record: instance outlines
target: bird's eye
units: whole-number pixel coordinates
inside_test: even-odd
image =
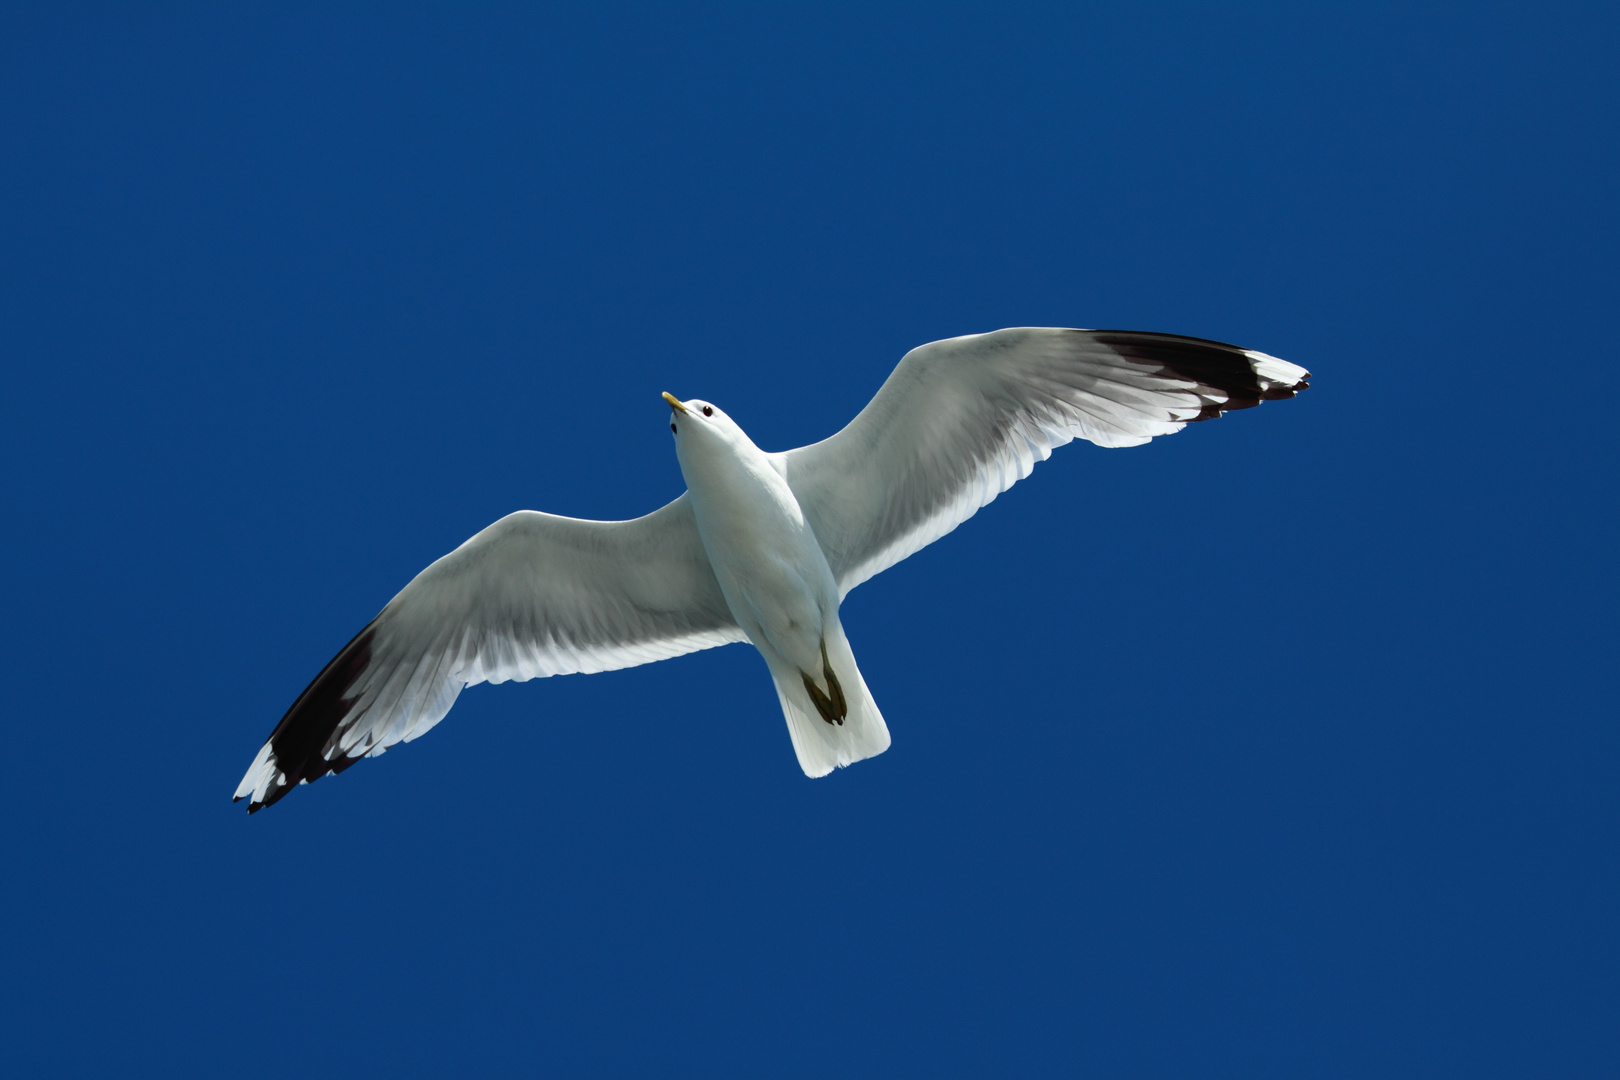
[[[702,407],[702,414],[707,417],[712,417],[713,413],[712,407],[706,405]]]
[[[672,432],[678,432],[676,423],[672,421],[670,427]]]

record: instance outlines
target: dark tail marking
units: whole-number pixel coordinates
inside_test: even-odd
[[[831,725],[841,726],[848,712],[845,696],[828,660],[824,639],[821,643],[821,656],[823,663],[823,675],[829,691],[825,694],[815,684],[810,675],[801,671],[801,676],[807,691],[823,720]]]

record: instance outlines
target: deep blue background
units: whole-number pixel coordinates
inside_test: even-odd
[[[0,19],[0,446],[6,694],[0,812],[0,1065],[17,1074],[231,1075],[1244,1076],[1611,1076],[1620,1068],[1615,686],[1617,25],[1611,6],[930,7],[764,13],[751,7],[179,8],[150,11],[7,5]],[[844,621],[895,738],[887,755],[815,783],[799,774],[763,663],[738,646],[626,672],[472,689],[432,734],[248,818],[228,797],[270,727],[322,663],[422,566],[510,509],[635,517],[682,490],[659,391],[716,399],[768,450],[820,439],[852,416],[911,345],[1022,323],[1155,329],[1231,340],[1311,367],[1311,392],[1128,451],[1072,445],[965,527],[851,594]]]

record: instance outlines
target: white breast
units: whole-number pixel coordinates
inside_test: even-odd
[[[836,613],[839,598],[828,563],[791,489],[770,458],[744,437],[725,438],[730,432],[684,430],[678,442],[680,463],[690,491],[700,535],[733,616],[758,648],[774,653],[803,671],[818,672],[824,623]]]

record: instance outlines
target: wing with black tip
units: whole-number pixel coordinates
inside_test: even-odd
[[[872,400],[850,424],[829,439],[780,455],[786,478],[818,537],[842,594],[956,528],[1064,444],[1078,437],[1105,447],[1135,446],[1229,411],[1293,396],[1309,386],[1307,370],[1269,355],[1218,342],[1158,333],[1050,328],[1016,328],[934,342],[908,352]]]
[[[424,734],[445,716],[465,686],[624,668],[747,639],[732,618],[702,545],[687,495],[651,514],[631,521],[601,523],[523,510],[501,519],[425,569],[331,661],[294,703],[264,744],[234,795],[250,799],[250,812],[275,802],[291,789]]]

